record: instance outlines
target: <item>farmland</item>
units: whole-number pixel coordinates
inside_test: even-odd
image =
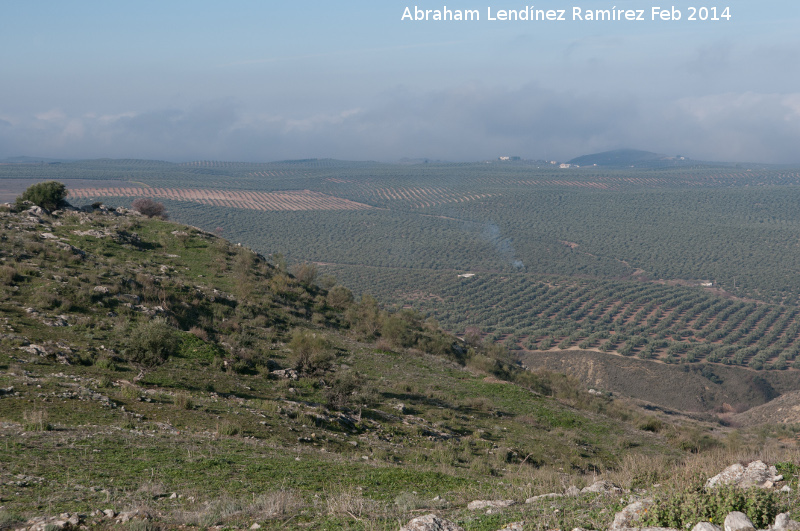
[[[99,201],[112,205],[129,205],[135,197],[148,197],[164,202],[173,219],[211,230],[263,252],[293,262],[318,262],[319,273],[333,275],[358,294],[369,291],[390,305],[413,307],[438,319],[448,329],[462,335],[469,326],[514,350],[588,349],[671,363],[709,362],[743,366],[759,370],[792,368],[800,350],[798,303],[800,295],[800,173],[796,168],[710,165],[644,168],[560,168],[540,162],[393,164],[323,160],[288,161],[264,164],[203,161],[182,164],[131,160],[102,160],[55,164],[0,165],[0,185],[50,179],[72,182],[70,197],[78,204]],[[461,273],[475,273],[473,278],[458,278]]]
[[[387,287],[379,296],[432,315],[445,327],[462,334],[471,327],[487,334],[490,339],[501,342],[510,350],[594,350],[677,364],[703,361],[761,369],[784,369],[792,367],[800,351],[800,328],[799,309],[795,306],[772,305],[721,297],[703,289],[646,282],[579,279],[541,275],[481,273],[466,278],[442,272],[417,283],[414,291],[404,291],[409,282],[400,281],[403,272],[375,268],[361,278],[365,284]],[[349,278],[348,267],[328,268],[342,278]]]
[[[274,192],[211,190],[141,187],[129,188],[79,188],[70,190],[70,196],[76,199],[94,199],[107,197],[122,198],[146,197],[216,206],[221,207],[267,211],[328,210],[355,210],[372,208],[370,206],[308,190]]]

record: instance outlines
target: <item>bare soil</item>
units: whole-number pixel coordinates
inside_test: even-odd
[[[784,394],[800,390],[800,380],[797,376],[797,371],[756,371],[745,368],[703,363],[674,365],[598,352],[568,349],[570,350],[524,352],[518,356],[524,365],[533,370],[542,369],[569,374],[581,380],[589,387],[646,401],[660,406],[687,412],[717,412],[732,408],[738,411],[748,410],[766,403]]]

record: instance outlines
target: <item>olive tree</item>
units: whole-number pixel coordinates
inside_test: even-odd
[[[17,198],[16,202],[18,207],[22,207],[24,202],[28,201],[42,208],[49,210],[54,210],[64,204],[68,192],[64,184],[56,181],[48,181],[34,184],[29,187]]]

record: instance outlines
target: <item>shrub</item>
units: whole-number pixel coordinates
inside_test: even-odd
[[[64,184],[54,181],[48,181],[39,183],[32,185],[25,190],[22,195],[18,197],[16,201],[18,208],[21,208],[23,202],[29,201],[42,208],[49,210],[54,210],[63,205],[68,192]]]
[[[408,322],[398,315],[391,315],[385,319],[381,327],[381,336],[387,340],[392,345],[396,347],[411,347],[414,343],[414,335]]]
[[[332,409],[341,409],[347,406],[355,394],[360,388],[363,382],[359,375],[348,371],[336,378],[331,387],[325,390],[325,396],[328,407]]]
[[[134,200],[131,206],[132,209],[150,218],[154,217],[158,217],[162,219],[168,219],[168,215],[165,206],[161,203],[148,198],[139,198]]]
[[[658,418],[650,417],[643,422],[639,424],[638,428],[641,430],[656,433],[660,432],[663,428],[663,424]]]
[[[327,340],[320,335],[307,330],[295,329],[289,346],[292,351],[292,362],[295,369],[299,372],[305,374],[311,374],[326,370],[329,366],[334,357],[330,350],[330,346]]]
[[[208,332],[204,329],[197,326],[193,326],[188,332],[204,342],[208,342],[209,338]]]
[[[482,335],[481,331],[478,327],[474,326],[469,326],[465,328],[464,337],[464,341],[470,346],[475,347],[479,346],[482,342]]]
[[[174,401],[175,406],[181,409],[190,410],[194,408],[194,402],[190,394],[186,392],[179,392],[175,394]]]
[[[4,509],[0,509],[0,529],[10,529],[14,528],[17,524],[21,524],[25,521],[15,515],[8,512]]]
[[[710,489],[703,488],[704,479],[698,477],[692,484],[680,490],[668,490],[657,495],[652,509],[647,512],[642,526],[659,526],[683,529],[692,527],[699,522],[706,521],[720,525],[729,513],[735,511],[744,512],[758,529],[765,529],[769,527],[778,513],[783,512],[786,508],[780,498],[780,493],[757,488],[742,489],[736,486],[726,486]]]
[[[291,272],[296,279],[309,286],[313,284],[317,275],[317,268],[315,264],[311,263],[299,263],[301,264],[296,264],[291,268]]]
[[[334,309],[343,310],[353,303],[354,298],[352,292],[344,286],[337,285],[330,289],[327,295],[327,304]]]
[[[10,285],[14,283],[18,279],[18,275],[17,270],[12,266],[8,265],[0,266],[0,283]]]
[[[216,432],[217,436],[234,436],[239,434],[240,430],[238,426],[227,420],[224,420],[217,423],[216,428]]]
[[[52,426],[47,422],[48,414],[46,410],[31,410],[23,412],[24,428],[27,431],[48,431],[52,429]]]
[[[138,400],[141,396],[141,389],[133,385],[126,385],[121,386],[119,390],[118,394],[122,399],[131,401]]]
[[[107,357],[100,357],[95,360],[94,365],[98,368],[111,371],[117,371],[118,368],[112,359]]]
[[[177,334],[162,317],[139,324],[130,334],[125,352],[126,356],[133,362],[140,363],[147,366],[154,366],[163,363],[169,356],[175,352],[179,345]]]

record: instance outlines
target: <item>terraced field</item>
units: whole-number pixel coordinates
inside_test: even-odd
[[[800,307],[773,305],[720,296],[701,287],[676,286],[647,282],[598,281],[528,275],[509,275],[478,273],[471,276],[442,273],[418,279],[414,291],[403,291],[410,281],[398,281],[399,271],[372,268],[369,275],[360,274],[362,281],[371,286],[387,286],[391,289],[377,293],[380,297],[434,316],[443,326],[460,334],[477,331],[491,340],[501,342],[511,350],[593,350],[673,363],[692,363],[702,361],[762,369],[785,369],[794,367],[800,351]],[[328,266],[326,270],[345,279],[351,278],[347,267]]]
[[[109,197],[118,198],[133,198],[144,197],[196,203],[221,207],[267,211],[335,210],[360,210],[373,208],[367,205],[309,190],[276,192],[236,191],[224,190],[128,187],[126,188],[89,188],[69,189],[69,196],[76,199],[90,201]]]

